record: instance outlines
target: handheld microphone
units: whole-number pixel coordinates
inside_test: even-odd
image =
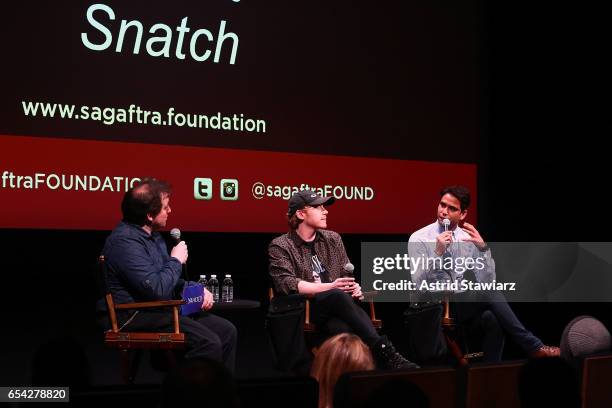
[[[180,229],[176,228],[173,228],[170,232],[171,237],[175,240],[177,244],[180,242],[181,238],[181,233]]]
[[[449,228],[451,223],[449,219],[448,218],[444,218],[442,222],[442,223],[444,227],[444,231],[447,232],[449,231]],[[449,249],[450,243],[446,245],[446,250],[448,251]],[[452,241],[452,236],[451,239]]]
[[[349,262],[344,265],[344,268],[343,268],[346,274],[346,277],[353,277],[354,275],[354,270],[355,268],[353,264]],[[364,295],[362,294],[359,298],[360,301],[364,300]]]
[[[444,218],[442,222],[442,223],[444,227],[444,231],[447,232],[449,229],[451,223],[449,219],[448,218]],[[180,236],[180,231],[179,234]]]
[[[180,229],[176,228],[173,228],[170,232],[171,237],[172,237],[176,244],[180,243],[181,241],[181,233]],[[187,266],[186,261],[182,266],[182,270],[184,274],[185,278],[185,280],[189,280],[189,276],[187,270]]]
[[[343,269],[346,273],[347,277],[353,277],[354,270],[355,268],[353,264],[349,262],[345,264]]]

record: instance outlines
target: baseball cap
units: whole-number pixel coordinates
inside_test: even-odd
[[[298,210],[302,209],[307,206],[311,206],[315,207],[321,205],[327,206],[332,205],[336,200],[332,197],[320,196],[311,190],[304,190],[294,193],[288,202],[288,213],[290,217]]]

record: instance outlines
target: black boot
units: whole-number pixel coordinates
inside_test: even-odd
[[[379,361],[383,364],[385,368],[392,369],[399,369],[420,368],[418,365],[406,359],[398,352],[390,341],[386,337],[382,337],[372,348],[372,350]]]

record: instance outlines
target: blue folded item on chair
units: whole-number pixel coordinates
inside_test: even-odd
[[[196,283],[187,282],[184,287],[182,294],[182,298],[186,303],[181,306],[181,315],[187,315],[199,312],[201,308],[204,298],[204,289],[203,285]]]

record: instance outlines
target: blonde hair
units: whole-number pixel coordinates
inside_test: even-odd
[[[373,370],[375,367],[374,359],[370,350],[359,337],[350,333],[342,333],[326,340],[321,346],[316,354],[311,371],[311,376],[315,378],[319,383],[319,408],[333,407],[333,391],[336,383],[339,377],[346,372],[366,370]]]

